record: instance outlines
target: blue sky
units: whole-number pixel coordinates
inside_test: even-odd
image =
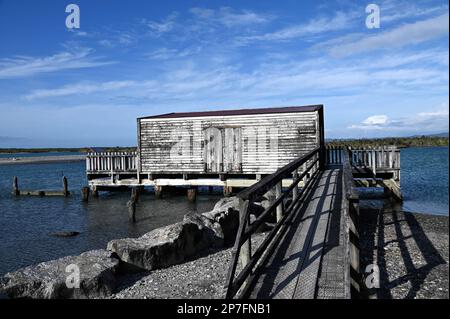
[[[169,112],[317,104],[325,104],[326,138],[400,136],[448,131],[449,90],[448,1],[327,1],[99,1],[42,1],[0,0],[0,147],[70,147],[100,145],[136,145],[136,117]],[[364,9],[370,2],[380,6],[381,24],[380,29],[368,29],[365,24],[367,14]],[[70,2],[80,6],[80,28],[69,30],[65,24],[67,14],[64,9]]]

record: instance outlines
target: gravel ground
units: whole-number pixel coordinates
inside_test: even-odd
[[[380,280],[380,288],[370,291],[371,297],[376,298],[411,299],[415,298],[424,299],[449,298],[449,241],[448,216],[441,216],[385,210],[369,209],[360,210],[361,230],[361,264],[363,271],[368,264],[377,264],[379,268]]]
[[[413,213],[395,212],[377,209],[363,208],[361,212],[361,269],[365,269],[366,265],[377,264],[379,268],[380,278],[380,288],[369,291],[371,298],[388,298],[399,299],[420,298],[424,299],[435,298],[449,298],[449,250],[448,216],[441,216]],[[121,299],[135,298],[140,299],[160,298],[199,299],[214,299],[223,298],[225,292],[224,287],[231,256],[231,248],[220,250],[210,250],[185,263],[158,270],[120,277],[117,292],[110,298]],[[265,234],[259,234],[252,239],[252,247],[256,247],[264,238]]]
[[[168,299],[174,298],[183,299],[216,299],[223,298],[225,293],[224,287],[227,273],[231,258],[231,248],[220,250],[210,250],[206,252],[202,256],[198,256],[190,261],[163,269],[131,275],[126,275],[119,278],[118,291],[110,298],[119,299],[149,299],[153,298]],[[258,234],[252,238],[252,247],[256,247],[261,243],[265,236],[264,234]]]

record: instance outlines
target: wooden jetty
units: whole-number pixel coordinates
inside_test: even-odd
[[[312,106],[185,113],[171,113],[137,119],[138,145],[137,152],[92,152],[87,154],[86,161],[87,178],[94,194],[101,190],[113,190],[120,187],[128,187],[134,189],[128,205],[130,220],[134,220],[139,188],[152,186],[158,199],[167,187],[186,187],[188,198],[193,201],[199,186],[222,186],[225,196],[238,189],[240,222],[227,280],[227,298],[349,298],[357,296],[364,290],[363,281],[359,267],[358,229],[359,201],[357,187],[383,187],[386,194],[397,200],[402,200],[400,188],[400,150],[393,146],[385,147],[352,149],[346,146],[330,147],[325,146],[323,105]],[[273,227],[258,247],[252,247],[252,235],[269,221]],[[89,189],[84,189],[83,193],[87,200]]]
[[[338,299],[358,298],[364,290],[363,277],[359,268],[358,221],[359,212],[358,179],[376,179],[382,185],[387,180],[397,182],[400,178],[399,170],[400,164],[399,151],[395,148],[360,149],[355,150],[345,147],[328,147],[323,150],[319,147],[290,163],[248,188],[236,194],[240,201],[240,224],[227,279],[226,298]],[[276,216],[276,223],[258,247],[252,247],[252,235],[272,216]],[[261,212],[256,212],[255,207],[261,207],[262,196],[273,189],[278,189],[277,194],[268,207]],[[291,185],[285,188],[281,186],[282,179],[293,176]],[[324,151],[325,157],[314,156]],[[251,214],[256,216],[255,220],[250,219]],[[301,180],[305,185],[299,187]]]

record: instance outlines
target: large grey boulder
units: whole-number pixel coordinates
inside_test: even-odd
[[[237,197],[231,197],[227,198],[223,198],[216,203],[212,211],[200,214],[205,217],[214,223],[217,224],[216,227],[220,226],[221,231],[223,238],[223,245],[228,246],[234,243],[234,242],[239,225],[239,201]]]
[[[195,222],[188,220],[156,229],[138,238],[128,238],[113,240],[108,243],[107,249],[117,254],[121,261],[141,269],[150,270],[167,267],[174,264],[180,263],[207,247],[207,244],[204,240],[204,230]]]
[[[111,253],[105,250],[93,250],[81,254],[77,256],[69,256],[54,260],[23,268],[17,271],[7,273],[0,281],[0,290],[10,298],[34,298],[43,299],[66,298],[82,299],[89,298],[105,297],[111,295],[115,287],[115,275],[119,262],[116,258],[111,257]],[[76,279],[76,275],[79,269],[79,280]]]
[[[182,222],[177,223],[156,229],[138,238],[128,238],[113,240],[108,243],[107,249],[115,253],[125,265],[124,269],[136,269],[152,270],[166,267],[183,262],[187,259],[201,253],[209,248],[219,248],[229,243],[234,241],[239,222],[238,212],[234,209],[238,201],[233,198],[227,198],[218,202],[212,211],[201,214],[191,214],[185,215]]]

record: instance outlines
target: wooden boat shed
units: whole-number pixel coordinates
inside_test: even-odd
[[[314,149],[324,146],[324,122],[322,105],[195,112],[173,113],[137,118],[137,152],[104,153],[92,152],[87,155],[87,174],[90,186],[166,186],[223,186],[225,190],[234,187],[246,187]]]

